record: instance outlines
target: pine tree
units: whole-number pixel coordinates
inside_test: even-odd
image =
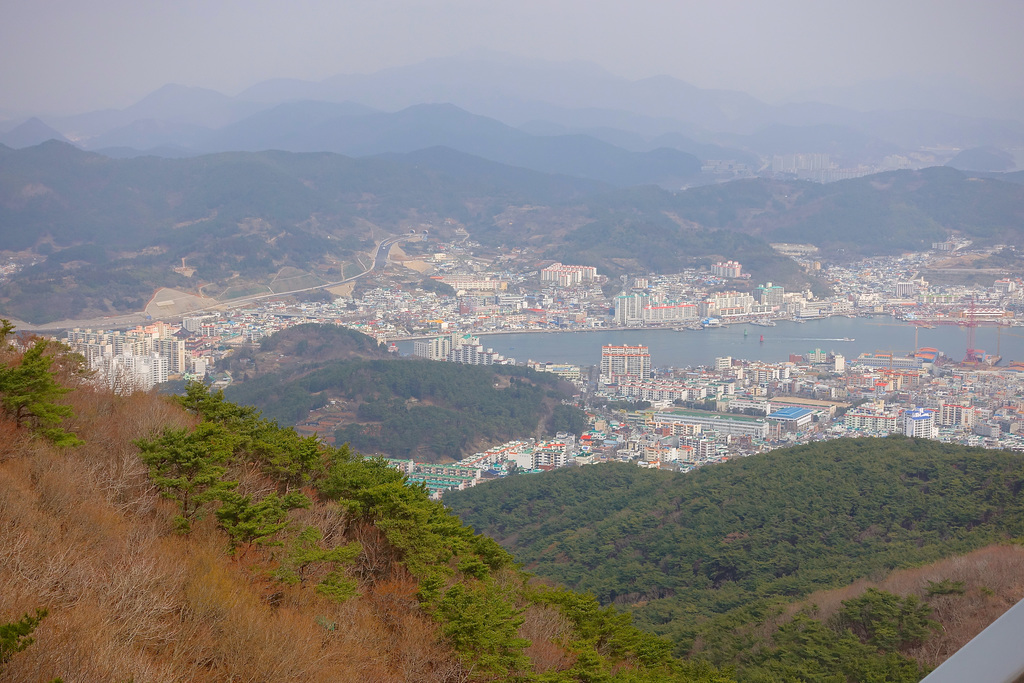
[[[222,495],[222,507],[217,510],[216,515],[221,526],[231,538],[232,551],[240,545],[281,545],[272,538],[288,525],[287,511],[291,509],[308,507],[312,503],[303,493],[293,492],[281,497],[275,491],[255,503],[250,495],[243,495],[232,491]]]
[[[234,437],[221,426],[208,422],[202,422],[194,431],[182,430],[168,430],[159,439],[138,441],[141,459],[150,469],[150,477],[161,490],[162,495],[178,503],[181,513],[175,522],[181,532],[188,532],[191,527],[191,522],[198,518],[205,504],[214,500],[223,499],[238,483],[221,480],[227,470],[226,466],[233,454]]]
[[[299,533],[292,543],[290,553],[282,560],[282,565],[274,574],[279,580],[292,585],[301,583],[305,580],[307,571],[312,565],[331,564],[331,571],[319,582],[315,591],[337,602],[343,602],[356,594],[358,585],[356,581],[347,576],[345,569],[362,551],[362,546],[357,540],[345,545],[324,549],[320,545],[323,535],[320,529],[310,525]]]
[[[35,616],[26,613],[19,621],[0,624],[0,671],[13,655],[25,649],[35,641],[31,634],[48,613],[46,609],[37,609]]]
[[[83,443],[72,433],[67,431],[60,426],[63,419],[73,415],[72,408],[55,402],[71,390],[57,382],[55,372],[51,370],[54,358],[46,353],[51,344],[45,339],[37,339],[14,365],[0,365],[0,405],[5,413],[13,418],[18,426],[29,426],[34,432],[43,436],[59,446],[74,446]],[[0,320],[0,343],[4,343],[14,328],[7,320]]]

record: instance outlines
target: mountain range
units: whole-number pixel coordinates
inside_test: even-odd
[[[46,124],[79,146],[120,156],[142,153],[170,156],[239,150],[332,151],[353,155],[411,151],[440,144],[495,160],[541,170],[569,171],[588,167],[587,154],[610,154],[597,141],[633,152],[650,152],[664,146],[707,159],[733,160],[755,167],[775,154],[830,153],[841,165],[876,164],[893,154],[910,155],[917,165],[944,162],[963,149],[990,146],[1005,151],[1024,146],[1024,125],[1015,104],[986,107],[987,116],[932,110],[903,98],[898,108],[862,110],[810,101],[772,105],[740,92],[699,88],[665,75],[635,81],[618,77],[590,64],[531,61],[484,51],[361,75],[340,75],[317,82],[282,79],[261,82],[233,96],[201,88],[167,85],[127,108],[48,118]],[[11,137],[16,120],[1,126],[0,143],[20,148],[23,134]],[[949,105],[949,99],[920,94],[921,104]],[[654,173],[664,181],[677,182],[677,167]],[[552,153],[567,162],[563,168],[551,168]],[[509,144],[527,146],[519,155],[509,153]],[[544,141],[568,135],[583,136],[587,139]],[[453,105],[445,110],[423,105]]]
[[[822,248],[824,256],[842,259],[923,249],[955,232],[982,244],[1024,245],[1024,185],[1016,175],[979,177],[947,168],[892,172],[828,184],[758,178],[671,192],[651,186],[618,187],[608,182],[509,166],[442,146],[360,159],[331,153],[229,152],[178,159],[147,157],[115,159],[54,141],[17,151],[0,145],[0,237],[9,252],[34,263],[0,283],[0,312],[30,322],[140,311],[159,286],[228,297],[227,282],[237,291],[266,284],[285,267],[316,274],[309,284],[335,281],[369,253],[381,236],[429,226],[434,239],[452,239],[459,228],[489,249],[527,248],[533,257],[593,264],[612,277],[627,272],[674,272],[718,259],[740,259],[755,281],[771,280],[796,289],[825,287],[767,244],[778,241],[812,243]],[[596,158],[592,170],[621,174],[641,171],[606,159],[603,167]],[[671,169],[679,154],[666,154],[662,168]]]

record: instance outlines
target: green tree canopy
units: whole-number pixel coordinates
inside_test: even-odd
[[[62,420],[73,415],[71,407],[56,402],[71,389],[60,384],[56,378],[56,372],[51,369],[55,357],[48,353],[52,344],[45,339],[38,339],[12,364],[0,365],[0,406],[6,414],[13,418],[18,426],[28,426],[35,432],[59,446],[74,446],[82,443],[75,435],[61,427]],[[0,320],[0,344],[6,344],[6,339],[15,329],[8,320]]]
[[[203,421],[195,430],[169,430],[156,440],[141,440],[136,443],[140,449],[140,458],[150,469],[150,477],[160,489],[163,496],[175,501],[179,506],[181,514],[175,521],[181,531],[188,531],[206,503],[223,498],[237,483],[221,480],[227,471],[226,465],[231,459],[236,437],[218,424]]]

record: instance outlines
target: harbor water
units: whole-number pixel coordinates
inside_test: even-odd
[[[599,365],[602,345],[645,345],[649,347],[653,365],[659,367],[681,367],[713,364],[715,357],[728,356],[749,360],[779,362],[788,360],[791,354],[801,355],[817,350],[842,354],[849,362],[863,352],[883,352],[906,356],[914,350],[916,327],[887,318],[859,318],[833,317],[800,323],[781,321],[770,327],[741,324],[698,330],[641,329],[568,332],[541,332],[485,334],[480,337],[483,345],[523,363],[527,360],[585,365]],[[975,348],[1003,356],[1002,367],[1012,360],[1024,360],[1024,327],[1005,327],[998,331],[995,326],[979,326],[975,331]],[[963,359],[967,347],[968,329],[956,326],[938,326],[933,328],[917,328],[917,347],[931,347],[956,360]],[[413,341],[398,343],[400,354],[412,354]]]

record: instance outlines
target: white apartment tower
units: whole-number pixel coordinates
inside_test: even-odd
[[[937,435],[937,430],[935,422],[935,411],[919,407],[912,410],[905,411],[903,415],[903,431],[905,435],[917,438],[935,439]]]
[[[711,266],[712,274],[719,277],[730,278],[740,278],[742,270],[741,263],[731,260],[723,262],[717,262]]]
[[[415,356],[437,361],[447,360],[453,348],[453,335],[447,335],[424,340],[418,340],[414,342],[414,346],[413,355]]]
[[[602,347],[601,372],[601,378],[603,383],[614,383],[618,377],[627,376],[634,379],[647,380],[651,378],[651,361],[648,346],[606,345]]]
[[[644,294],[634,293],[618,295],[615,299],[615,323],[619,325],[636,325],[642,323],[644,316],[644,308],[649,304],[649,297]]]

